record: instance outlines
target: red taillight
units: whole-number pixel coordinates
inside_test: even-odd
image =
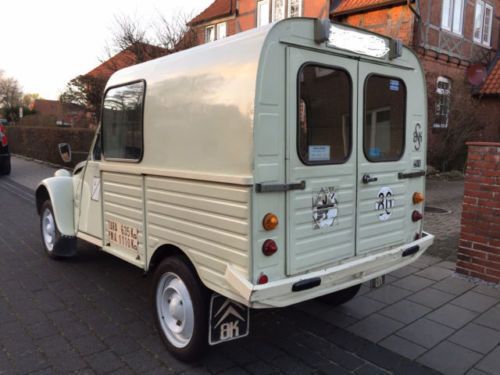
[[[415,210],[414,212],[413,210],[412,217],[412,221],[415,222],[416,222],[422,219],[423,217],[423,216],[420,212]]]
[[[258,279],[257,283],[260,285],[268,283],[269,280],[267,275],[263,274],[261,274]]]
[[[278,248],[276,243],[275,242],[275,241],[268,239],[263,243],[262,250],[263,254],[267,256],[270,256],[277,252]]]

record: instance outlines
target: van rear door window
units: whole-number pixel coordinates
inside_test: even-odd
[[[330,164],[337,164],[345,162],[350,155],[352,138],[351,111],[352,86],[350,77],[347,72],[341,69],[310,64],[303,66],[299,73],[298,102],[298,153],[302,162],[307,165]]]
[[[109,89],[106,93],[103,106],[102,125],[102,138],[103,152],[105,159],[122,159],[126,160],[137,161],[141,159],[143,150],[143,105],[145,85],[143,81],[130,84]]]
[[[397,161],[402,157],[404,150],[406,105],[406,88],[403,81],[397,78],[388,77],[382,76],[372,75],[367,78],[365,86],[364,132],[363,133],[364,153],[367,159],[372,162],[393,161]]]

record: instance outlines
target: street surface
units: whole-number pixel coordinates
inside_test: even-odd
[[[493,374],[500,369],[500,290],[467,282],[453,276],[453,263],[427,255],[413,265],[387,276],[388,285],[371,292],[365,285],[359,296],[342,307],[336,308],[314,301],[283,309],[252,312],[250,337],[213,348],[197,365],[186,365],[174,359],[165,349],[154,327],[150,297],[151,277],[144,277],[141,270],[84,243],[80,243],[78,256],[73,260],[54,261],[45,256],[41,245],[39,221],[35,208],[33,192],[36,182],[29,176],[50,175],[53,169],[13,157],[13,175],[0,180],[0,374],[105,374],[367,374],[417,374],[448,373]]]

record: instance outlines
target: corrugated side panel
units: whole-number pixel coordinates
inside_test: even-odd
[[[128,259],[132,259],[144,263],[145,258],[144,253],[144,233],[143,220],[144,216],[143,207],[143,176],[131,175],[119,173],[102,172],[102,182],[104,209],[104,227],[105,245],[110,244],[113,248],[118,249],[121,255]],[[111,242],[108,235],[107,226],[109,220],[137,229],[138,233],[138,251],[131,250],[130,248],[123,247]],[[139,254],[140,258],[136,259]]]
[[[172,244],[186,252],[195,265],[201,279],[215,290],[229,289],[224,280],[224,275],[227,263],[235,266],[239,271],[248,276],[249,270],[250,238],[250,188],[213,183],[208,183],[159,177],[146,177],[146,209],[148,237],[148,257],[152,256],[154,250],[165,244]]]

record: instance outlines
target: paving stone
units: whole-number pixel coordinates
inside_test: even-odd
[[[434,283],[434,281],[421,277],[414,275],[410,275],[406,277],[395,281],[392,285],[406,289],[415,292],[425,288],[429,286]]]
[[[437,267],[444,268],[450,270],[455,271],[456,267],[456,263],[451,261],[444,261],[434,264]]]
[[[462,294],[471,289],[474,288],[474,284],[466,280],[455,277],[450,277],[436,283],[431,287],[451,294],[458,295]]]
[[[418,268],[422,268],[431,266],[438,263],[442,261],[442,259],[438,257],[426,254],[423,254],[418,260],[411,264],[414,266]]]
[[[410,291],[391,285],[386,285],[369,293],[365,296],[370,298],[386,304],[391,304],[404,298],[410,295],[411,293]]]
[[[482,371],[493,374],[498,374],[500,367],[500,346],[499,346],[490,353],[477,364],[474,367]]]
[[[361,319],[385,307],[385,304],[374,300],[365,296],[359,296],[335,309],[339,312],[358,319]]]
[[[402,278],[417,272],[419,271],[419,268],[409,265],[394,271],[389,274],[390,275],[396,278]]]
[[[386,316],[403,323],[408,324],[414,321],[428,313],[433,310],[429,308],[419,304],[412,302],[408,300],[402,300],[380,311],[379,313]]]
[[[500,303],[498,299],[481,294],[471,291],[469,291],[451,302],[454,304],[466,308],[473,311],[479,312],[483,312],[487,310],[491,307],[499,303]]]
[[[349,327],[348,326],[348,330],[362,337],[366,338],[371,341],[377,342],[393,333],[399,329],[403,327],[403,324],[392,319],[383,316],[378,314],[373,314],[365,319],[360,321]]]
[[[477,362],[481,357],[481,355],[475,352],[450,342],[444,341],[423,355],[418,360],[419,362],[439,371],[445,375],[450,375],[463,374]]]
[[[487,353],[500,343],[500,332],[495,330],[472,323],[466,326],[447,339],[455,343],[481,353]]]
[[[343,328],[344,328],[355,323],[358,319],[355,318],[342,313],[336,309],[331,309],[325,313],[321,318],[323,320],[338,327]]]
[[[124,366],[123,362],[113,353],[109,351],[102,352],[96,353],[89,356],[85,357],[85,359],[89,364],[92,368],[94,370],[98,373],[102,373],[109,372],[116,370]]]
[[[436,308],[453,299],[454,295],[440,291],[436,289],[430,288],[425,289],[415,293],[407,298],[409,300],[431,308]]]
[[[139,351],[127,354],[120,357],[120,359],[127,363],[129,367],[133,369],[137,373],[142,373],[158,368],[161,364],[147,352],[143,350],[139,350]]]
[[[80,374],[80,370],[87,368],[87,363],[77,354],[73,352],[57,352],[56,355],[52,355],[49,357],[49,361],[53,367],[62,373],[67,374],[73,372],[77,372]]]
[[[271,366],[264,362],[260,360],[247,365],[245,368],[249,373],[257,375],[267,375],[276,374],[276,371]]]
[[[475,323],[500,331],[500,308],[496,307],[487,311],[474,320]]]
[[[387,372],[375,366],[370,364],[368,364],[364,365],[355,371],[355,375],[378,375],[387,374]]]
[[[80,354],[84,355],[88,355],[102,351],[107,347],[96,337],[92,335],[87,335],[89,336],[84,336],[76,339],[71,342],[73,346]]]
[[[295,358],[290,356],[284,356],[276,358],[272,361],[272,365],[287,374],[297,374],[295,375],[309,374],[313,372],[313,369],[305,364],[299,361]]]
[[[397,335],[413,342],[427,348],[431,348],[452,334],[454,331],[453,329],[443,325],[424,318],[422,318],[404,328],[397,332]]]
[[[487,285],[478,285],[472,290],[475,292],[482,294],[499,299],[500,302],[500,285],[499,287]]]
[[[392,351],[402,355],[411,360],[413,360],[418,357],[422,354],[427,351],[427,349],[412,342],[398,336],[392,335],[383,340],[378,343],[382,346]]]
[[[417,276],[419,276],[427,278],[432,280],[439,281],[446,278],[451,276],[454,273],[451,270],[439,267],[433,266],[424,269],[416,273]]]
[[[465,374],[468,375],[491,375],[489,374],[488,374],[475,368],[474,368],[470,370]]]
[[[453,328],[457,329],[463,326],[470,321],[477,317],[477,313],[471,311],[460,307],[449,304],[447,304],[427,315],[426,318]]]
[[[138,351],[141,347],[137,342],[137,341],[125,335],[117,335],[104,339],[104,341],[116,354],[121,355],[127,354],[129,353]]]

